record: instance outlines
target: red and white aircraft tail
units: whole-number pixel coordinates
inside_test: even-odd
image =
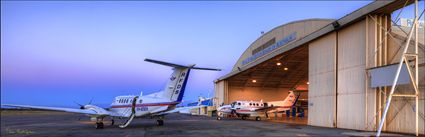
[[[282,101],[277,101],[267,102],[269,106],[275,108],[269,111],[268,112],[268,113],[275,112],[281,112],[289,110],[291,107],[295,105],[298,100],[300,95],[295,95],[293,91],[290,91],[287,97]]]

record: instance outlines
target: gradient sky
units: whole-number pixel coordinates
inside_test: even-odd
[[[257,2],[221,2],[217,1],[209,2],[204,1],[200,2],[193,1],[185,2],[162,2],[128,1],[124,2],[106,1],[75,1],[71,2],[57,1],[1,1],[1,103],[6,103],[57,106],[76,106],[73,101],[85,104],[94,97],[94,104],[109,104],[115,96],[132,94],[137,96],[142,91],[146,94],[161,90],[164,86],[171,72],[171,68],[142,61],[145,58],[149,58],[184,64],[196,63],[198,67],[212,67],[224,69],[220,72],[194,70],[191,74],[184,99],[186,102],[196,100],[199,95],[205,96],[213,94],[213,80],[230,72],[235,62],[248,46],[259,37],[261,31],[268,31],[280,25],[293,21],[312,18],[326,18],[337,19],[371,2],[368,1],[334,1],[318,2],[314,1],[300,2],[279,1]]]

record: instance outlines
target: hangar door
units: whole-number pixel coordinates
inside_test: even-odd
[[[334,127],[336,126],[336,32],[327,35],[317,40],[310,43],[309,46],[309,90],[308,94],[309,102],[309,111],[308,124],[313,126]]]

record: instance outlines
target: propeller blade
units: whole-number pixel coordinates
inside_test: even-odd
[[[92,102],[93,100],[93,96],[88,104],[90,105]]]
[[[73,102],[80,106],[80,109],[84,109],[84,105],[82,105],[78,103],[75,101]]]
[[[81,107],[82,106],[84,106],[75,101],[73,101],[73,102]]]

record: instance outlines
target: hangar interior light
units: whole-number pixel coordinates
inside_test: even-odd
[[[254,83],[258,82],[254,79],[254,80],[251,81]]]
[[[280,66],[282,64],[279,62],[275,64],[278,66]]]
[[[285,67],[284,70],[287,71],[288,69],[289,68]]]

